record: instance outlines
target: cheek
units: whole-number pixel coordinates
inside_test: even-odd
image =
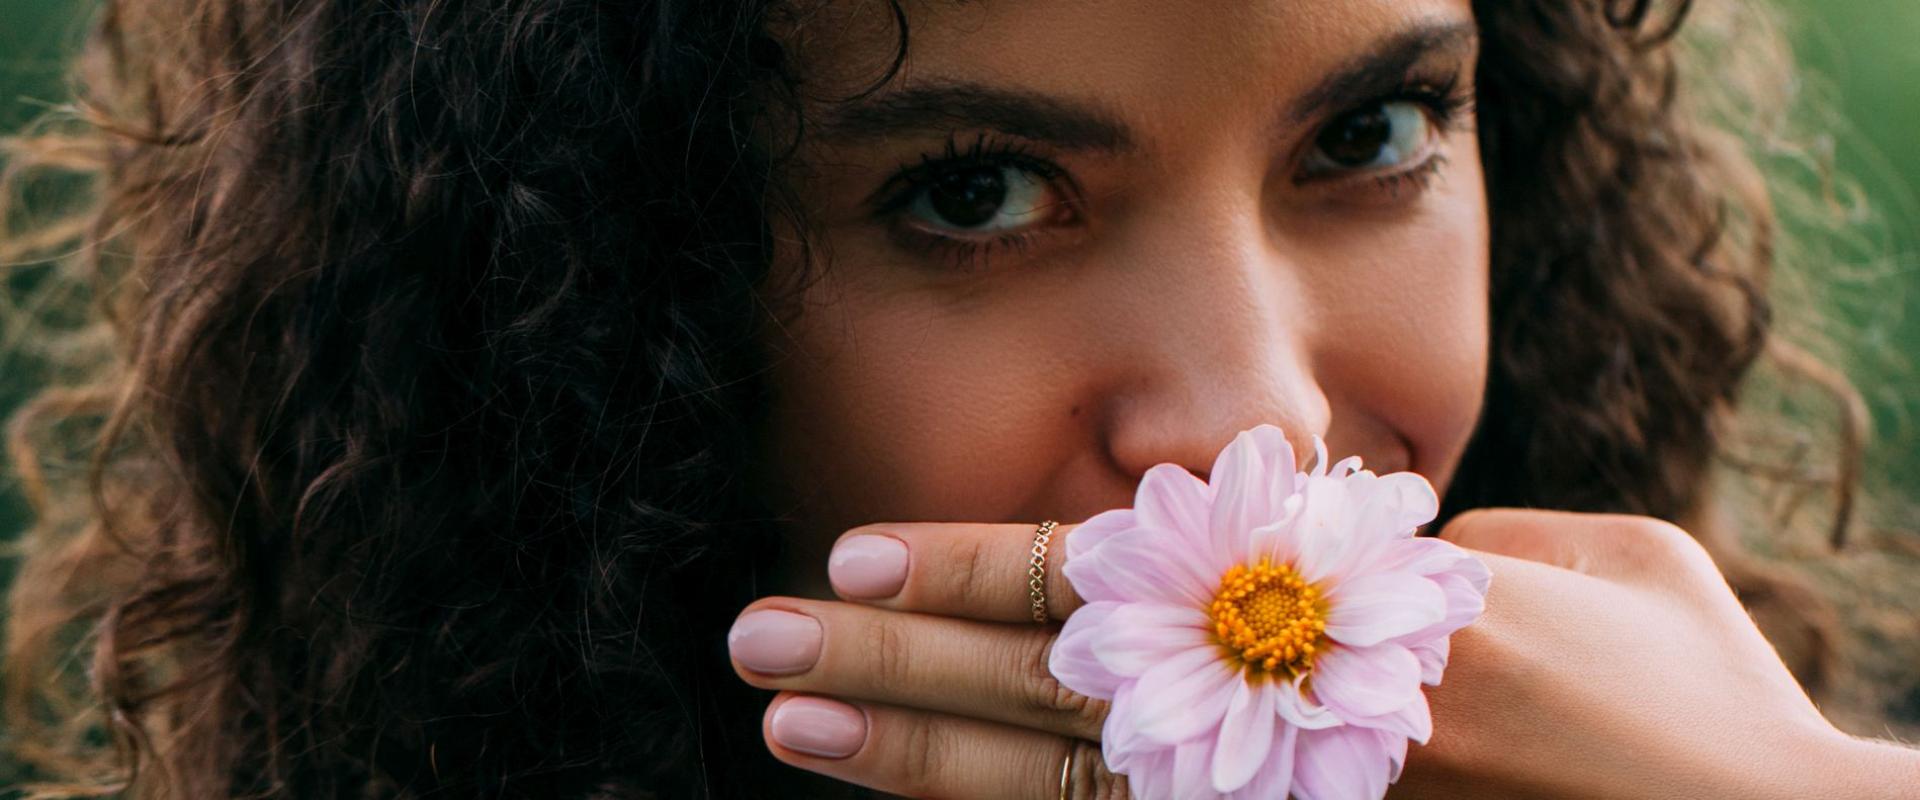
[[[1010,299],[968,309],[946,307],[929,296],[874,296],[859,290],[814,302],[788,329],[789,353],[776,360],[772,382],[778,389],[772,413],[773,461],[787,492],[807,505],[801,521],[826,536],[857,524],[886,520],[981,518],[1042,490],[1045,473],[1059,462],[1063,426],[1074,414],[1060,352],[1046,336],[1044,311],[1022,309],[1027,301]],[[819,288],[831,291],[830,277]]]
[[[1434,190],[1437,195],[1414,216],[1391,225],[1368,225],[1350,222],[1329,226],[1314,246],[1323,269],[1312,270],[1322,322],[1315,370],[1329,393],[1344,399],[1351,408],[1395,431],[1411,450],[1412,466],[1443,489],[1471,435],[1481,407],[1488,366],[1488,228],[1478,163],[1449,168]]]

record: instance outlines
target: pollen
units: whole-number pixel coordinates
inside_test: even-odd
[[[1291,676],[1308,671],[1315,653],[1324,648],[1325,606],[1319,589],[1303,580],[1291,566],[1262,560],[1253,566],[1235,565],[1222,576],[1220,586],[1209,607],[1217,639],[1246,665],[1249,672],[1279,673]]]

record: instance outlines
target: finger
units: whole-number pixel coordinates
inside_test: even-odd
[[[964,715],[1085,739],[1099,739],[1109,703],[1068,690],[1049,672],[1048,659],[1057,631],[1051,626],[1003,624],[885,610],[846,603],[770,597],[747,608],[728,636],[735,669],[746,682],[761,688],[818,693]]]
[[[1069,796],[1081,800],[1116,800],[1127,797],[1124,781],[1106,769],[1097,745],[1080,740],[955,715],[869,703],[849,703],[832,698],[783,692],[771,703],[763,719],[763,735],[771,752],[785,763],[879,791],[911,797],[1004,798],[1011,800],[1054,800],[1061,796],[1061,769],[1072,759]]]
[[[829,561],[829,576],[837,593],[847,600],[895,609],[1002,622],[1032,622],[1030,569],[1037,525],[911,522],[868,525],[850,530],[837,541]],[[1053,529],[1043,563],[1043,604],[1050,619],[1064,619],[1083,603],[1061,573],[1066,560],[1065,541],[1076,525],[1062,524]]]
[[[1721,575],[1704,548],[1686,531],[1665,521],[1643,516],[1512,509],[1478,509],[1456,516],[1437,536],[1468,548],[1552,565],[1594,576],[1627,582],[1692,582],[1710,576],[1718,583]]]

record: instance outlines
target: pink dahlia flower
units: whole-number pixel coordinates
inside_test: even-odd
[[[1127,776],[1135,797],[1379,798],[1400,773],[1409,740],[1426,743],[1433,730],[1422,684],[1438,684],[1448,656],[1448,635],[1479,617],[1490,575],[1484,564],[1451,543],[1413,535],[1437,513],[1437,498],[1425,478],[1405,472],[1376,477],[1352,457],[1328,467],[1324,444],[1315,438],[1316,464],[1311,472],[1297,472],[1294,452],[1278,427],[1264,424],[1241,433],[1218,455],[1206,483],[1170,462],[1151,467],[1139,484],[1133,508],[1108,510],[1079,525],[1066,540],[1065,576],[1087,603],[1067,620],[1050,658],[1050,671],[1069,689],[1111,702],[1101,745],[1110,770]]]

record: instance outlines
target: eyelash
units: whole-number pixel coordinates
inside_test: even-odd
[[[1436,139],[1441,139],[1456,132],[1460,125],[1471,116],[1474,100],[1473,94],[1460,86],[1458,73],[1453,73],[1438,81],[1411,80],[1398,90],[1354,107],[1363,108],[1376,104],[1399,102],[1415,102],[1424,107],[1430,115]],[[1296,181],[1297,186],[1323,181],[1334,183],[1356,180],[1371,180],[1377,190],[1384,193],[1391,199],[1397,199],[1401,191],[1410,181],[1418,191],[1426,191],[1449,162],[1445,153],[1435,148],[1421,163],[1384,174],[1360,173],[1324,179],[1311,178]],[[1354,109],[1334,115],[1334,120]]]
[[[923,154],[916,163],[902,164],[876,195],[874,215],[893,224],[920,193],[929,189],[936,177],[955,171],[985,167],[1011,167],[1028,172],[1068,198],[1063,202],[1078,206],[1078,194],[1064,168],[1035,154],[1018,141],[1005,140],[982,133],[963,145],[958,134],[949,136],[939,154]],[[902,243],[945,259],[962,272],[984,267],[991,255],[1010,250],[1016,252],[1027,250],[1041,233],[1032,227],[985,239],[963,239],[892,224]],[[1410,80],[1398,89],[1336,114],[1333,119],[1359,108],[1395,102],[1416,102],[1430,114],[1437,139],[1451,134],[1468,115],[1473,103],[1472,93],[1461,90],[1457,72],[1439,81]],[[1370,182],[1373,190],[1396,200],[1410,182],[1416,191],[1426,191],[1448,162],[1446,155],[1435,148],[1421,163],[1384,174],[1362,173],[1296,180],[1296,184]]]
[[[1053,162],[1037,155],[1017,141],[1005,140],[982,133],[963,146],[957,134],[948,136],[941,154],[923,154],[917,163],[903,164],[883,186],[874,213],[880,218],[889,220],[901,214],[921,192],[928,190],[936,177],[951,172],[984,167],[1011,167],[1028,172],[1069,198],[1070,205],[1078,202],[1065,170]],[[997,251],[1022,251],[1030,246],[1039,233],[1030,228],[979,240],[957,238],[895,225],[896,232],[907,244],[947,258],[963,270],[981,266]]]

